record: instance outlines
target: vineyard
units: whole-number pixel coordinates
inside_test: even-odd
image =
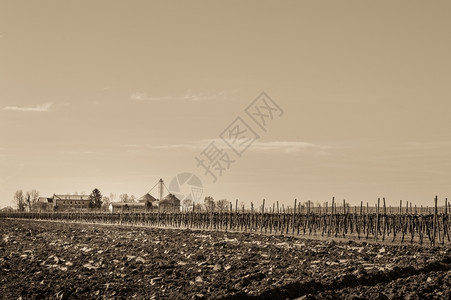
[[[135,212],[131,211],[122,213],[88,212],[15,213],[6,213],[0,214],[0,218],[15,218],[90,223],[110,224],[188,229],[232,231],[243,232],[302,236],[307,237],[338,238],[349,238],[367,241],[405,243],[403,242],[417,243],[421,245],[446,245],[450,243],[449,203],[445,199],[445,207],[438,207],[436,198],[434,208],[413,208],[407,204],[404,209],[401,204],[398,209],[386,208],[384,198],[382,206],[380,202],[372,208],[368,206],[351,207],[345,203],[339,208],[333,201],[329,211],[328,206],[321,208],[294,204],[295,209],[280,208],[274,204],[272,208],[265,208],[265,203],[255,212],[252,203],[250,211],[238,210],[238,205],[223,212],[194,211],[184,212]]]

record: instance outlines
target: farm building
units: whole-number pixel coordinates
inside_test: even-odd
[[[35,212],[61,211],[76,211],[85,210],[89,209],[89,204],[90,202],[89,195],[57,195],[55,194],[51,197],[39,197],[37,201],[32,204],[31,210]]]
[[[153,211],[157,210],[163,212],[176,212],[180,211],[180,204],[181,202],[178,198],[171,194],[167,195],[163,200],[159,201],[148,193],[138,199],[138,202],[126,203],[120,202],[116,202],[110,203],[109,208],[109,212],[120,212]]]
[[[158,200],[148,193],[137,199],[138,202],[136,204],[135,202],[129,203],[116,202],[110,203],[109,207],[109,211],[112,212],[138,211],[148,211],[154,208],[158,207]]]
[[[54,193],[53,199],[53,203],[54,209],[59,211],[62,210],[82,210],[89,209],[89,204],[90,202],[89,195],[55,195]]]
[[[39,197],[36,202],[32,204],[31,210],[35,212],[44,212],[53,211],[53,198],[41,197]]]
[[[110,203],[109,210],[111,213],[118,212],[129,212],[127,211],[134,212],[141,211],[143,212],[152,209],[152,205],[146,205],[146,202],[130,203],[116,202]]]
[[[10,206],[6,206],[8,207],[5,207],[1,209],[0,208],[0,213],[7,213],[15,211],[15,209],[14,209]]]
[[[153,204],[157,202],[158,200],[148,193],[146,193],[146,194],[136,200],[140,203],[144,203],[149,202]]]
[[[181,202],[177,197],[172,194],[168,194],[166,197],[159,201],[159,210],[163,212],[179,212],[181,207]]]
[[[157,205],[158,200],[148,193],[137,199],[138,202],[125,203],[121,202],[111,202],[108,208],[111,213],[116,212],[125,212],[129,211],[133,212],[140,211],[148,211],[152,209],[153,208],[158,207],[158,203]]]

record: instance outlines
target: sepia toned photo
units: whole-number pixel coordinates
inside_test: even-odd
[[[0,299],[15,300],[42,299],[216,299],[228,300],[255,299],[279,300],[346,299],[354,300],[451,299],[451,193],[451,1],[265,0],[168,0],[63,0],[0,0]]]

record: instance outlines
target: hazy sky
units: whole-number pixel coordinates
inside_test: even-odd
[[[161,177],[168,182],[180,172],[193,172],[203,181],[205,195],[260,204],[262,200],[292,204],[294,200],[324,202],[334,197],[356,204],[362,201],[374,204],[378,197],[386,197],[388,204],[397,205],[400,199],[420,205],[432,205],[434,196],[448,197],[451,190],[451,58],[451,5],[449,1],[130,1],[0,1],[0,207],[10,205],[15,191],[37,189],[44,197],[56,193],[91,192],[96,186],[103,193],[144,195]],[[220,141],[220,135],[239,116],[260,136],[240,157]],[[195,161],[212,141],[235,161],[215,182]],[[246,115],[245,109],[264,90],[283,111],[283,115],[267,121],[266,133]]]

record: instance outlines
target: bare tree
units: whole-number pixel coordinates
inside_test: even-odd
[[[109,208],[109,205],[111,201],[109,197],[105,196],[103,196],[102,199],[102,208],[106,210]]]
[[[31,211],[31,194],[30,192],[26,192],[25,197],[25,205],[26,205],[25,209],[29,212]]]
[[[184,211],[189,211],[191,208],[193,204],[193,201],[189,198],[185,198],[187,199],[182,200],[182,207]]]
[[[34,189],[30,192],[31,195],[32,203],[36,203],[38,199],[40,194],[39,191],[38,191]]]
[[[21,189],[16,191],[14,197],[14,201],[16,205],[18,210],[20,211],[24,211],[26,206],[26,205],[23,192]]]
[[[206,198],[205,196],[204,203],[205,209],[209,212],[211,212],[215,210],[215,202],[213,197],[209,196],[207,196]]]
[[[117,195],[112,193],[110,193],[109,196],[110,202],[114,202],[117,197]]]
[[[25,199],[26,204],[28,208],[28,211],[32,211],[32,209],[34,205],[38,200],[39,196],[39,192],[37,190],[33,189],[32,191],[26,192]]]
[[[137,198],[133,195],[132,194],[129,198],[129,202],[132,203],[137,202],[136,199]]]
[[[216,210],[219,212],[224,212],[228,210],[230,202],[226,199],[221,199],[216,202]]]
[[[127,203],[129,199],[129,198],[128,194],[124,193],[125,194],[122,194],[119,196],[120,202],[125,203]]]
[[[202,204],[200,203],[196,203],[194,208],[195,212],[201,212],[204,208]]]

